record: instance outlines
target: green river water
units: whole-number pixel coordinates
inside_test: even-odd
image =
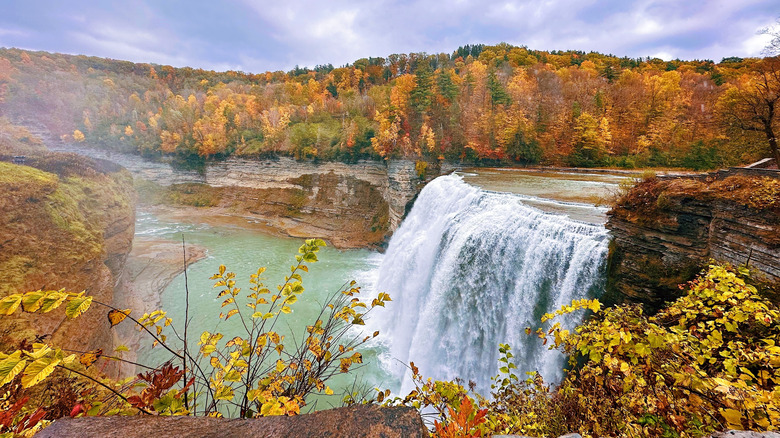
[[[187,272],[190,300],[191,332],[191,348],[199,348],[196,344],[199,335],[204,331],[224,333],[226,340],[243,333],[243,327],[237,315],[226,321],[219,320],[222,300],[216,297],[220,289],[212,288],[214,281],[209,279],[223,263],[229,271],[235,272],[237,285],[242,288],[239,298],[249,293],[249,277],[260,267],[267,267],[264,277],[266,286],[273,291],[290,272],[289,266],[295,263],[294,257],[303,240],[276,236],[232,226],[216,226],[167,222],[149,213],[138,213],[136,234],[140,236],[178,240],[183,236],[188,244],[198,245],[207,249],[207,257],[191,265]],[[316,320],[323,303],[346,283],[355,279],[365,290],[360,294],[367,298],[373,289],[371,274],[381,261],[381,254],[367,250],[339,250],[326,246],[319,252],[319,262],[309,264],[309,273],[302,273],[305,292],[292,307],[293,312],[285,316],[283,326],[277,326],[276,331],[285,336],[285,343],[291,347],[294,339],[300,340],[306,333],[305,328]],[[378,365],[377,355],[384,350],[377,341],[362,350],[365,365],[348,374],[327,382],[336,391],[333,396],[320,398],[318,409],[339,405],[344,391],[365,382],[384,387],[397,386],[397,382]],[[166,310],[181,334],[184,319],[185,277],[180,274],[166,289],[161,298],[161,308]],[[144,363],[161,363],[171,356],[161,348],[152,348],[148,340],[142,344],[140,357]],[[361,331],[356,329],[354,336],[361,336]],[[366,333],[373,333],[366,328]]]

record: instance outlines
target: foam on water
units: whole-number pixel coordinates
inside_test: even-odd
[[[404,373],[406,363],[413,360],[424,375],[440,379],[460,378],[473,381],[481,391],[486,392],[492,376],[497,373],[498,343],[509,343],[513,348],[520,371],[539,370],[548,382],[561,379],[564,359],[558,352],[549,350],[537,337],[525,335],[525,327],[538,327],[541,315],[573,300],[598,295],[602,288],[608,240],[606,230],[601,226],[575,221],[561,215],[545,213],[524,203],[522,196],[484,191],[463,182],[459,175],[438,177],[424,188],[407,217],[393,236],[380,266],[375,290],[388,292],[394,300],[387,310],[378,314],[377,323],[389,341],[389,356],[394,358],[385,364],[398,376]],[[409,390],[408,377],[403,380],[402,391]],[[570,318],[567,324],[572,327],[575,322]]]

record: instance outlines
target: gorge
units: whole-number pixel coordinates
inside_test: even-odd
[[[575,5],[564,10],[583,24],[564,31],[579,46],[601,34],[625,45],[657,38],[665,46],[646,58],[648,44],[617,56],[590,50],[541,50],[515,45],[518,35],[536,44],[560,22],[560,15],[524,14],[530,5],[478,3],[406,18],[412,4],[392,5],[394,25],[364,14],[383,7],[336,5],[311,22],[292,3],[231,16],[228,4],[214,4],[200,17],[188,16],[199,4],[155,6],[144,0],[109,16],[98,8],[65,6],[67,15],[46,17],[55,7],[26,11],[22,1],[8,8],[0,39],[39,49],[48,31],[67,31],[55,48],[73,37],[101,45],[106,56],[137,57],[134,61],[0,47],[0,436],[146,436],[251,436],[614,437],[698,438],[727,429],[780,430],[780,156],[775,135],[780,128],[780,22],[757,30],[774,12],[756,5],[729,5],[702,17],[690,4],[675,8]],[[464,45],[449,53],[407,53],[262,73],[257,66],[284,52],[287,62],[341,62],[335,52],[367,54],[375,43],[358,33],[375,28],[394,44],[411,44],[428,27],[440,33],[418,49],[450,44],[483,24],[498,30],[508,22],[509,43]],[[200,62],[223,42],[230,42],[217,65]],[[704,48],[734,49],[740,40],[746,43],[716,62]],[[275,34],[254,41],[243,23]],[[176,37],[195,28],[203,32],[196,41]],[[736,33],[728,42],[698,37]],[[163,17],[172,13],[188,22],[171,25]],[[766,36],[765,58],[753,57]],[[670,59],[686,53],[704,56],[694,60]],[[608,17],[599,28],[587,28],[595,18]],[[317,56],[294,54],[302,44]],[[459,8],[468,11],[468,20],[457,21]],[[322,33],[336,38],[323,45]]]
[[[607,235],[602,225],[604,209],[582,203],[563,201],[530,195],[490,192],[464,182],[461,176],[447,176],[431,181],[415,201],[401,226],[390,239],[386,254],[332,250],[323,256],[330,269],[311,268],[318,301],[345,281],[356,278],[369,294],[387,291],[395,301],[376,316],[370,327],[380,329],[387,341],[373,350],[382,369],[368,371],[372,377],[396,386],[403,375],[398,362],[415,361],[422,370],[437,378],[463,377],[475,381],[484,392],[495,373],[499,342],[508,342],[518,350],[518,363],[524,371],[541,370],[552,382],[560,378],[564,359],[525,333],[525,327],[536,327],[540,316],[574,299],[598,296],[603,288]],[[411,163],[310,164],[285,159],[260,162],[234,159],[210,165],[199,173],[116,153],[110,156],[96,149],[74,148],[78,152],[121,162],[139,179],[147,179],[162,187],[195,184],[202,190],[225,188],[235,199],[265,191],[278,194],[288,190],[309,191],[299,212],[281,209],[282,219],[321,218],[326,208],[336,220],[365,205],[383,205],[388,213],[387,234],[400,222],[402,210],[422,185]],[[206,297],[211,293],[207,279],[221,262],[236,270],[241,280],[259,266],[277,266],[291,256],[295,242],[267,235],[267,227],[274,219],[255,210],[231,208],[221,205],[201,208],[188,206],[180,216],[173,210],[154,208],[138,215],[137,245],[147,239],[177,240],[183,232],[189,244],[204,249],[206,259],[190,267],[190,286],[196,296]],[[509,179],[521,178],[521,188],[551,184],[580,184],[571,190],[583,190],[589,186],[612,188],[622,177],[607,179],[569,174],[541,175],[520,172]],[[181,322],[183,278],[175,278],[160,299],[147,300],[146,312],[162,306]],[[216,313],[208,300],[195,304],[200,314]],[[322,235],[342,248],[352,246],[335,234]],[[233,220],[206,220],[210,213],[232,216]],[[486,186],[502,179],[488,176],[476,182]],[[361,227],[371,226],[369,217],[360,216]],[[558,214],[549,214],[529,205],[534,203]],[[432,349],[427,343],[432,338],[440,340]],[[595,222],[590,223],[569,219],[566,215]],[[146,349],[148,358],[162,357]],[[469,170],[464,178],[474,179],[474,174]],[[198,330],[211,328],[208,320]],[[142,194],[141,205],[149,204]]]
[[[138,181],[143,179],[155,183],[155,190],[173,186],[181,195],[194,187],[198,195],[216,189],[218,203],[197,207],[190,205],[150,205],[149,199],[141,199],[144,212],[138,216],[137,244],[170,241],[172,267],[177,264],[175,240],[184,232],[198,263],[189,268],[196,296],[206,297],[211,292],[207,278],[220,262],[238,270],[240,280],[261,265],[278,265],[293,252],[294,242],[268,234],[273,228],[292,236],[318,235],[327,238],[339,248],[387,246],[387,254],[352,250],[326,252],[327,268],[314,268],[312,280],[317,284],[316,302],[350,279],[358,279],[368,293],[388,292],[395,301],[369,325],[385,334],[386,342],[373,346],[369,354],[377,363],[365,376],[408,391],[402,364],[413,360],[424,373],[439,379],[460,377],[474,382],[485,393],[496,370],[499,343],[509,343],[516,350],[516,361],[522,371],[539,370],[547,381],[556,382],[562,374],[563,356],[546,348],[537,338],[525,334],[526,327],[537,328],[540,316],[576,299],[600,296],[607,284],[606,267],[626,266],[626,251],[636,247],[639,237],[631,237],[614,213],[607,226],[618,236],[607,259],[610,234],[603,226],[605,209],[588,203],[611,192],[627,176],[481,169],[473,169],[427,181],[419,179],[411,162],[341,164],[335,163],[314,164],[286,159],[259,161],[233,158],[208,165],[200,171],[187,170],[133,156],[59,144],[56,148],[113,160],[127,167]],[[181,268],[157,272],[162,276],[155,289],[144,292],[152,299],[137,301],[147,312],[161,306],[180,319],[183,279],[173,277]],[[612,288],[630,288],[643,273],[610,277]],[[772,247],[756,253],[754,260],[772,274]],[[267,211],[257,206],[284,202],[284,193],[297,192],[297,207],[287,204]],[[384,214],[385,222],[371,239],[358,236],[359,231],[376,225],[376,215]],[[678,271],[681,281],[703,265],[702,258]],[[133,266],[162,263],[159,251]],[[685,252],[667,246],[656,257],[668,258]],[[215,312],[208,300],[197,304],[203,314]],[[659,229],[675,242],[674,228]],[[252,207],[247,207],[246,198],[261,199]],[[147,351],[146,358],[162,357]],[[772,227],[771,218],[762,227]],[[573,328],[575,320],[565,322]]]

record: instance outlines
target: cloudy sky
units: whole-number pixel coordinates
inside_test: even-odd
[[[133,0],[111,1],[79,0],[2,0],[0,19],[0,46],[107,57],[118,59],[220,70],[230,69],[255,72],[330,63],[339,66],[364,57],[413,52],[450,53],[463,44],[506,42],[540,50],[571,49],[609,53],[621,56],[719,60],[729,56],[758,56],[769,38],[755,32],[773,23],[780,14],[779,0],[429,0],[265,0]]]

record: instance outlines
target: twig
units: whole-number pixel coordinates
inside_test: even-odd
[[[60,366],[64,369],[79,375],[88,379],[107,389],[126,402],[143,413],[149,415],[153,415],[152,413],[140,407],[134,406],[129,401],[126,397],[119,392],[105,384],[94,378],[85,374],[68,367],[61,365]]]
[[[187,338],[189,322],[189,293],[188,286],[187,265],[186,250],[184,236],[182,232],[182,246],[185,288],[185,316],[183,342],[184,354],[182,355],[183,371],[183,378],[186,386],[187,378],[187,369],[186,360],[188,349]],[[185,385],[184,401],[185,409],[189,410],[188,391]]]

